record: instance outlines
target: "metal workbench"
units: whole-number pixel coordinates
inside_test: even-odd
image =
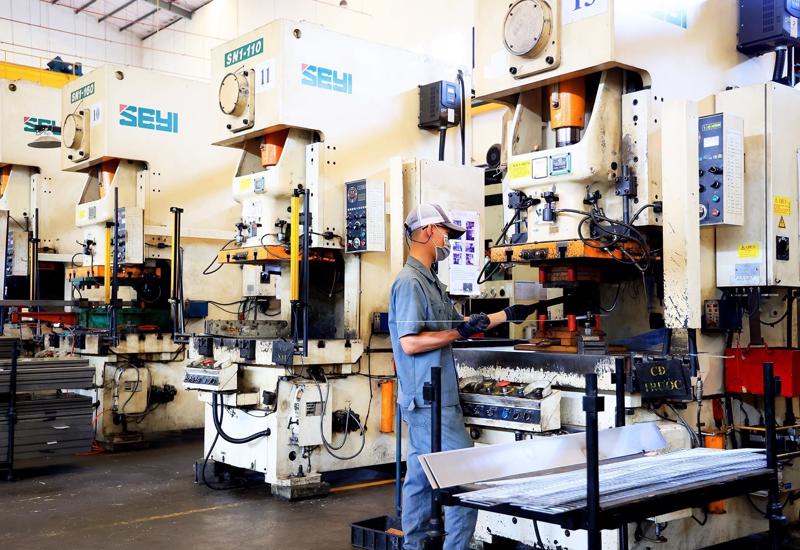
[[[600,480],[600,464],[598,440],[598,414],[603,408],[603,397],[598,395],[597,373],[589,372],[585,374],[586,392],[583,403],[586,419],[586,500],[584,505],[547,510],[533,510],[510,502],[488,505],[464,499],[469,493],[486,488],[477,484],[453,486],[434,490],[439,506],[461,506],[558,525],[565,529],[587,531],[589,550],[601,549],[601,530],[620,529],[620,548],[627,549],[627,524],[660,515],[766,489],[769,493],[767,512],[772,549],[780,549],[780,529],[784,522],[778,495],[778,485],[774,397],[779,394],[776,387],[779,382],[774,376],[773,364],[764,363],[765,396],[765,424],[767,428],[766,467],[734,475],[718,476],[708,480],[692,482],[659,489],[655,494],[644,492],[633,498],[619,498],[601,505]],[[618,425],[624,424],[624,413],[620,401],[625,389],[617,372],[617,413]],[[432,410],[434,427],[438,408],[434,406]]]

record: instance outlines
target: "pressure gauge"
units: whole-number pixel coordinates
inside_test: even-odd
[[[222,80],[219,91],[219,105],[223,113],[234,116],[240,116],[244,111],[247,105],[249,92],[248,71],[238,73],[228,73]]]
[[[75,113],[67,115],[62,125],[62,139],[65,146],[70,149],[78,149],[81,147],[83,135],[83,116],[80,114]]]
[[[503,36],[505,48],[512,54],[518,56],[534,56],[541,52],[547,45],[550,39],[552,24],[552,10],[548,3],[543,0],[518,0],[509,8],[504,21]]]

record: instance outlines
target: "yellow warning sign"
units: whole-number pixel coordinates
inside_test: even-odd
[[[246,191],[250,190],[251,186],[252,179],[250,178],[243,178],[239,180],[239,190],[242,191]]]
[[[773,207],[774,213],[782,215],[791,215],[792,206],[790,197],[786,196],[780,196],[776,195],[773,199]]]
[[[756,258],[760,256],[760,247],[759,243],[743,243],[738,246],[738,258]]]
[[[531,160],[524,160],[522,161],[512,161],[509,166],[509,177],[512,179],[516,179],[531,178]]]
[[[786,227],[785,221],[783,216],[781,216],[779,220],[778,227],[778,228],[785,229]]]

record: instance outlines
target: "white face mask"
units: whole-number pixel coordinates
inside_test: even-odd
[[[451,252],[451,244],[449,240],[449,235],[445,232],[443,239],[443,246],[435,246],[436,262],[441,262],[448,258]]]

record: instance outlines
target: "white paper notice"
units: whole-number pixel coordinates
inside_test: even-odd
[[[367,228],[367,250],[372,251],[385,251],[385,244],[386,240],[385,235],[385,202],[384,181],[378,181],[368,180],[366,190]]]
[[[449,262],[449,279],[448,292],[453,295],[478,295],[477,281],[483,259],[480,253],[480,221],[478,212],[472,211],[451,211],[453,223],[467,229],[460,239],[451,239],[452,250]]]

